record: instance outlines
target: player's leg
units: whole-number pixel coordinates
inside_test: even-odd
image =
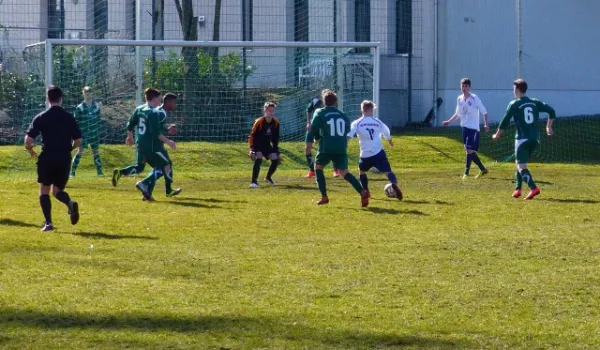
[[[251,183],[249,187],[252,188],[259,188],[258,181],[257,181],[260,171],[260,167],[262,163],[263,159],[263,153],[260,151],[258,151],[254,153],[253,160],[254,162],[252,172],[252,176]]]
[[[136,187],[142,194],[144,199],[149,201],[153,201],[152,192],[157,180],[163,175],[163,169],[169,164],[167,160],[160,156],[155,153],[148,153],[143,155],[143,157],[146,161],[152,168],[148,175],[142,180],[136,183]]]
[[[399,200],[403,200],[403,194],[398,184],[397,178],[395,174],[392,170],[387,155],[383,149],[377,155],[373,157],[374,158],[374,166],[378,168],[382,172],[386,173],[387,177],[393,188],[396,194],[396,198]]]
[[[93,160],[96,167],[98,177],[99,176],[103,176],[103,169],[101,159],[99,153],[99,144],[98,140],[92,140],[90,143],[91,148],[93,156]]]
[[[313,178],[315,175],[315,169],[314,160],[312,154],[312,145],[314,141],[315,140],[309,140],[308,137],[309,135],[307,131],[305,138],[305,155],[309,171],[305,177],[308,178]]]
[[[474,163],[479,167],[480,171],[476,176],[476,178],[479,178],[489,173],[488,169],[484,166],[482,162],[477,153],[479,148],[480,140],[480,132],[473,129],[472,134],[472,140],[470,144],[470,150],[472,151],[472,155],[471,155],[473,163]]]
[[[520,143],[517,148],[516,157],[517,166],[523,181],[526,183],[531,190],[525,198],[527,200],[533,199],[536,196],[540,194],[540,190],[537,186],[533,179],[533,177],[529,170],[527,165],[533,152],[537,145],[536,141],[529,140],[525,140],[525,142]]]
[[[67,206],[71,222],[74,226],[79,220],[79,216],[78,203],[72,200],[71,199],[68,193],[64,190],[68,181],[69,175],[69,165],[67,160],[64,164],[56,163],[55,162],[55,166],[52,178],[52,192],[55,198]]]
[[[268,184],[273,186],[277,184],[272,180],[272,176],[275,172],[276,171],[280,161],[278,154],[274,152],[271,152],[268,156],[269,160],[271,161],[265,180]]]
[[[330,155],[322,153],[317,153],[315,161],[315,172],[316,180],[319,190],[321,194],[321,199],[317,203],[317,205],[321,205],[329,203],[329,200],[327,195],[326,182],[324,174],[323,169],[331,160]]]
[[[359,173],[359,178],[362,188],[368,191],[369,191],[368,186],[368,178],[367,173],[373,166],[372,161],[372,157],[369,157],[365,158],[360,158],[358,167]]]
[[[172,185],[174,181],[173,172],[173,165],[172,161],[169,156],[167,150],[162,150],[162,152],[167,159],[168,161],[168,166],[164,168],[165,186],[166,196],[168,197],[172,197],[177,195],[181,193],[183,189],[179,188],[174,189],[173,190]]]
[[[71,162],[70,176],[74,178],[77,169],[80,162],[81,156],[83,155],[85,147],[87,146],[87,142],[84,140],[73,157],[72,161]]]
[[[38,159],[37,165],[38,181],[39,185],[40,183],[39,200],[40,205],[44,218],[44,225],[41,230],[44,232],[53,230],[51,210],[51,201],[49,196],[51,184],[50,167],[50,162],[46,162],[42,154]]]
[[[352,174],[348,170],[348,159],[347,154],[337,154],[332,157],[334,167],[338,170],[340,176],[342,176],[346,181],[350,183],[355,190],[360,194],[361,198],[361,206],[364,207],[368,206],[369,199],[370,195],[368,191],[363,188],[359,180]]]
[[[129,176],[138,174],[142,173],[145,168],[146,162],[143,156],[140,152],[136,152],[136,164],[127,167],[122,169],[114,169],[113,171],[112,182],[113,186],[117,186],[118,182],[122,176]]]

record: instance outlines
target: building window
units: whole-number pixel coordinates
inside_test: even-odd
[[[134,40],[136,39],[136,21],[137,11],[136,0],[126,0],[125,5],[125,39]]]
[[[371,11],[370,0],[354,0],[355,33],[355,42],[369,42],[371,39]],[[355,52],[369,52],[369,48],[357,48]]]
[[[61,38],[62,31],[61,28],[61,9],[59,4],[57,0],[48,0],[47,5],[48,3],[47,14],[47,38]]]
[[[309,42],[309,13],[308,0],[294,0],[294,41],[301,42]],[[309,61],[309,48],[295,48],[295,70],[296,78],[300,76],[299,68],[306,66]]]
[[[253,0],[243,0],[242,5],[243,3],[242,14],[242,41],[253,41],[253,11],[254,7],[253,4]]]
[[[411,48],[412,40],[412,0],[396,0],[396,54],[409,54]]]
[[[94,31],[93,35],[94,39],[107,39],[106,35],[108,34],[108,5],[107,0],[94,0],[94,6],[93,10],[94,14],[93,27],[94,25]]]

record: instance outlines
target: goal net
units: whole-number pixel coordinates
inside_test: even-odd
[[[52,40],[28,47],[24,55],[30,77],[22,128],[26,127],[34,116],[45,108],[44,101],[45,87],[51,84],[60,86],[64,92],[63,106],[72,112],[82,101],[82,88],[90,85],[95,100],[101,107],[100,117],[81,123],[82,128],[97,130],[101,144],[123,143],[126,132],[126,123],[136,106],[143,103],[143,89],[150,87],[158,88],[162,93],[172,92],[178,96],[178,109],[168,115],[168,123],[178,124],[176,141],[246,142],[253,121],[262,114],[265,101],[275,101],[278,105],[275,115],[281,120],[281,141],[299,141],[304,140],[307,104],[324,89],[328,88],[338,92],[339,106],[352,120],[360,115],[360,104],[363,99],[377,100],[377,79],[379,68],[377,43],[307,42],[207,42],[106,40]]]

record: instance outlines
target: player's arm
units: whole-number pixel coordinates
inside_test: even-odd
[[[318,114],[319,113],[315,112],[311,121],[309,134],[307,138],[308,140],[312,140],[320,138],[319,137],[318,133],[321,128],[321,119]]]
[[[476,96],[476,101],[477,107],[480,113],[483,114],[484,118],[484,128],[487,133],[489,131],[489,127],[488,114],[487,110],[478,96]]]
[[[384,123],[382,122],[382,130],[381,134],[383,137],[383,138],[387,140],[390,147],[393,147],[394,145],[389,127]]]
[[[127,131],[126,144],[131,147],[134,143],[134,131],[139,122],[139,117],[136,109],[129,119],[126,127]]]
[[[280,135],[280,122],[278,119],[274,118],[275,124],[274,134],[272,136],[272,141],[274,150],[278,155],[279,153],[279,149],[278,147]]]
[[[259,119],[256,119],[250,131],[248,139],[249,151],[251,153],[255,151],[256,141],[257,135],[261,128],[260,125],[261,118],[257,118]]]
[[[175,142],[169,139],[162,134],[162,127],[160,121],[160,112],[152,112],[148,120],[148,131],[151,135],[155,135],[161,142],[167,144],[172,150],[176,149],[176,145]]]
[[[503,130],[507,128],[508,127],[513,114],[512,107],[513,107],[513,103],[511,102],[508,106],[504,116],[503,117],[499,125],[497,130],[493,136],[492,137],[494,140],[499,139],[502,134]]]
[[[539,111],[547,113],[549,116],[546,127],[546,131],[548,136],[552,136],[554,134],[553,129],[553,125],[554,121],[556,118],[556,113],[553,107],[541,101],[538,102],[538,107]]]
[[[449,124],[458,119],[459,119],[459,106],[458,99],[457,97],[457,102],[455,110],[455,112],[451,117],[451,118],[447,120],[442,122],[442,125],[445,126],[449,125]]]
[[[348,139],[349,138],[353,138],[356,137],[358,130],[358,120],[351,122],[350,130],[347,134]]]
[[[24,140],[24,145],[26,150],[30,155],[32,157],[36,157],[37,155],[33,149],[34,147],[35,139],[41,132],[41,122],[39,118],[35,117],[32,121],[26,133]]]
[[[70,117],[69,133],[72,140],[72,150],[75,149],[79,148],[82,142],[82,134],[80,129],[74,117],[72,117],[71,119]]]

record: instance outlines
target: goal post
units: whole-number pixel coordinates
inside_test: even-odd
[[[57,84],[65,91],[64,108],[72,109],[81,102],[81,89],[85,84],[93,87],[95,96],[102,108],[100,131],[101,144],[122,142],[126,120],[142,97],[144,88],[155,87],[164,93],[169,92],[178,95],[178,109],[172,113],[173,122],[183,126],[175,137],[181,141],[214,141],[237,142],[245,140],[254,119],[261,115],[264,102],[271,99],[278,103],[276,114],[282,121],[282,141],[303,141],[306,121],[306,107],[313,97],[326,87],[335,90],[339,97],[339,106],[352,120],[360,115],[359,107],[362,100],[369,99],[379,103],[380,71],[380,44],[376,42],[322,42],[224,41],[215,42],[187,41],[64,39],[50,39],[29,47],[26,66],[39,77],[37,85],[26,98],[30,101],[31,110],[26,110],[23,126],[38,110],[42,82],[46,86]]]

